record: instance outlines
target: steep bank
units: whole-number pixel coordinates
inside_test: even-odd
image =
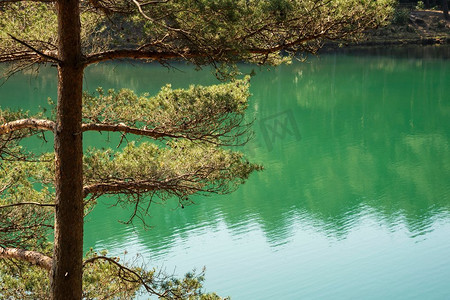
[[[429,45],[450,44],[450,21],[444,19],[442,11],[430,10],[401,10],[397,11],[391,24],[385,27],[374,30],[368,31],[364,37],[355,43],[350,42],[334,41],[326,43],[325,48],[347,47],[345,46],[354,47],[396,45]]]

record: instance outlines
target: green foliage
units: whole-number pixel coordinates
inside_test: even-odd
[[[0,10],[0,38],[2,42],[2,48],[8,45],[12,46],[16,43],[8,37],[8,34],[12,35],[20,39],[47,42],[50,44],[56,44],[56,15],[52,5],[43,3],[34,2],[20,2],[6,5]]]
[[[409,21],[410,12],[409,9],[405,8],[398,7],[397,9],[396,7],[392,20],[392,24],[397,25],[407,25]]]
[[[47,240],[48,230],[52,228],[53,216],[51,209],[30,205],[15,205],[25,202],[33,202],[47,204],[53,202],[53,174],[49,171],[53,162],[52,156],[45,155],[39,156],[28,151],[19,144],[22,139],[39,133],[39,131],[25,128],[1,135],[0,136],[0,247],[23,247],[38,246]],[[14,112],[7,109],[0,111],[0,125],[19,119],[26,119],[31,117],[28,112],[20,111]],[[39,118],[42,114],[32,116]]]
[[[244,136],[249,128],[249,124],[244,124],[244,114],[247,107],[247,100],[249,96],[249,78],[238,80],[225,84],[209,86],[210,87],[192,86],[187,89],[181,89],[173,90],[168,84],[155,96],[150,98],[148,94],[138,96],[132,91],[125,89],[118,91],[110,90],[105,93],[101,88],[97,89],[98,95],[85,94],[83,100],[83,115],[85,124],[123,124],[148,130],[161,135],[161,138],[180,137],[196,140],[200,140],[224,144],[234,144],[239,143],[239,138]]]
[[[156,296],[160,299],[183,299],[214,300],[222,298],[213,293],[203,293],[202,284],[204,280],[204,269],[201,273],[192,272],[185,274],[181,279],[154,269],[148,270],[141,256],[131,258],[107,257],[107,251],[97,253],[91,249],[86,255],[84,260],[83,285],[83,299],[131,299],[145,291]],[[30,266],[26,263],[14,260],[3,260],[0,264],[0,298],[8,299],[47,300],[50,287],[48,272],[39,268]],[[43,252],[51,252],[51,245],[47,243],[44,247]]]
[[[18,143],[22,138],[29,136],[33,134],[33,132],[29,130],[19,130],[10,133],[7,135],[0,135],[0,158],[5,159],[9,157],[16,157],[20,155],[22,149]],[[4,124],[16,120],[30,118],[30,113],[22,110],[16,111],[12,111],[8,109],[2,110],[0,105],[0,124]]]
[[[2,259],[0,262],[0,295],[1,299],[6,299],[11,300],[15,299],[32,300],[44,300],[48,299],[50,288],[47,270],[46,271],[40,268],[31,266],[24,262]]]
[[[181,204],[188,204],[188,196],[197,193],[217,193],[222,194],[232,192],[240,184],[244,183],[252,171],[261,170],[261,166],[250,163],[244,159],[241,153],[221,149],[217,146],[212,144],[196,143],[185,140],[171,141],[162,149],[154,144],[145,142],[137,146],[132,141],[120,152],[115,153],[111,150],[89,150],[85,157],[85,178],[87,185],[102,185],[98,189],[94,189],[93,193],[117,194],[117,188],[123,185],[127,186],[127,192],[121,190],[121,194],[139,193],[144,194],[157,195],[161,200],[174,196],[178,197]]]
[[[137,130],[136,134],[150,132],[159,134],[147,136],[151,141],[130,142],[119,151],[111,149],[102,150],[88,149],[84,157],[84,176],[85,196],[92,200],[102,195],[115,195],[120,204],[135,207],[131,220],[136,216],[145,222],[149,204],[153,201],[176,197],[182,207],[191,203],[190,196],[197,194],[223,194],[233,192],[253,171],[262,170],[261,166],[248,162],[241,153],[220,147],[224,144],[236,144],[247,141],[249,124],[243,123],[249,95],[249,78],[209,87],[192,86],[184,90],[166,86],[153,98],[146,94],[139,96],[129,90],[111,91],[105,92],[100,87],[95,95],[84,94],[83,120],[85,125],[127,126]],[[87,256],[84,271],[84,294],[86,299],[111,298],[129,299],[144,287],[149,294],[159,295],[161,299],[220,299],[217,295],[202,293],[203,272],[196,275],[190,273],[181,278],[170,276],[133,264],[124,263],[115,258],[110,258],[91,251]],[[53,154],[27,156],[27,152],[17,144],[21,139],[32,134],[38,134],[40,130],[21,129],[1,136],[5,144],[14,136],[16,151],[22,156],[14,156],[11,147],[5,147],[9,152],[3,152],[0,173],[1,200],[0,205],[12,205],[27,201],[43,204],[52,203],[54,198],[53,187],[53,176],[55,169]],[[38,205],[20,205],[0,209],[2,231],[0,237],[0,246],[39,249],[48,255],[52,252],[46,246],[46,239],[52,226],[52,208]],[[45,299],[49,288],[47,278],[43,270],[28,267],[24,262],[15,262],[12,267],[2,262],[1,275],[3,283],[1,296],[17,298]],[[13,112],[5,110],[0,113],[2,125],[17,119],[28,119],[32,116],[25,112]],[[90,210],[96,201],[86,201],[86,209]],[[165,138],[165,142],[153,141]]]
[[[9,37],[12,36],[45,53],[51,53],[57,51],[57,14],[53,3],[43,3],[31,1],[23,1],[16,3],[0,3],[0,54],[10,52],[19,55],[30,49]],[[103,18],[97,14],[87,9],[82,9],[81,17],[83,46],[91,51],[95,51],[100,49],[101,45],[100,37],[101,31],[106,29],[102,23]]]
[[[9,207],[0,208],[0,247],[38,247],[46,242],[48,234],[53,222],[53,213],[50,207],[42,207],[31,205],[8,206],[23,202],[52,203],[53,199],[53,195],[51,188],[53,181],[53,176],[49,171],[48,165],[53,161],[47,162],[44,157],[44,162],[11,161],[3,160],[0,169],[0,206],[7,206]]]
[[[0,124],[2,124],[19,119],[22,119],[30,117],[28,112],[22,110],[16,111],[11,111],[10,109],[6,109],[2,110],[0,106]]]
[[[137,277],[133,278],[131,273],[129,274],[121,271],[117,265],[107,260],[99,260],[101,259],[85,264],[83,275],[84,299],[106,299],[110,298],[121,299],[132,299],[136,294],[137,290],[141,287],[141,283]],[[145,271],[141,268],[137,267],[132,267],[134,272],[140,275],[145,280],[152,281],[154,280],[153,271]],[[85,260],[91,260],[99,256],[106,257],[107,252],[97,253],[91,249],[86,255]],[[119,263],[120,259],[117,257],[111,257],[111,261]]]
[[[416,7],[417,10],[421,10],[425,9],[425,5],[423,1],[418,1]]]
[[[252,0],[213,0],[177,0],[156,2],[152,5],[141,6],[141,10],[129,0],[117,0],[115,1],[81,1],[82,41],[83,51],[87,58],[90,54],[119,49],[137,49],[154,54],[172,54],[171,58],[190,61],[198,65],[224,63],[232,64],[243,60],[253,62],[276,65],[285,61],[281,53],[282,49],[292,54],[299,52],[315,52],[320,46],[322,40],[351,38],[369,28],[377,27],[386,23],[392,11],[393,0],[355,0],[321,1],[272,0],[268,1]],[[9,38],[8,33],[45,53],[54,53],[56,49],[56,17],[54,5],[24,1],[19,4],[7,4],[2,6],[0,22],[0,61],[37,61],[43,59],[32,55],[26,47]],[[164,55],[159,58],[152,58],[164,63]],[[1,56],[7,52],[16,54],[13,56]]]

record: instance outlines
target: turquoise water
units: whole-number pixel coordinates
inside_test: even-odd
[[[195,199],[196,204],[179,210],[171,201],[164,206],[152,205],[151,216],[145,221],[152,227],[146,230],[137,220],[133,226],[121,224],[118,220],[126,221],[130,212],[123,208],[108,208],[115,201],[106,197],[86,219],[85,249],[109,249],[110,254],[131,260],[139,252],[150,267],[160,267],[179,274],[206,266],[206,289],[234,299],[450,299],[450,48],[382,49],[376,52],[330,53],[270,70],[255,68],[257,74],[252,80],[249,116],[255,118],[255,138],[242,149],[252,161],[264,164],[265,171],[252,175],[248,182],[231,195]],[[141,92],[156,92],[160,86],[170,82],[175,87],[187,87],[190,83],[207,84],[218,83],[209,70],[197,72],[183,65],[177,65],[178,70],[168,70],[157,65],[127,64],[100,64],[87,70],[84,85],[91,90],[101,84],[105,89],[125,87]],[[56,88],[54,68],[41,68],[39,75],[18,74],[0,87],[0,105],[33,109],[45,104],[48,96],[55,98]],[[117,136],[90,134],[85,136],[85,145],[103,146],[108,137],[116,147]],[[243,72],[250,72],[253,66],[242,65]],[[32,145],[37,149],[51,145]]]

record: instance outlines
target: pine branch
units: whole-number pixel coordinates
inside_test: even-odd
[[[145,191],[147,192],[155,190],[162,190],[164,185],[157,182],[141,181],[130,181],[132,182],[124,181],[114,181],[116,182],[104,183],[93,184],[83,187],[83,194],[85,198],[89,194],[96,194],[96,195],[125,193],[136,192],[141,192]]]
[[[105,94],[100,87],[97,95],[84,94],[84,106],[82,131],[103,131],[129,133],[159,139],[170,138],[174,139],[178,138],[187,139],[191,141],[201,141],[216,145],[235,146],[245,144],[252,135],[250,129],[252,122],[245,122],[244,113],[247,106],[247,100],[249,96],[247,79],[225,84],[207,87],[193,86],[185,90],[175,90],[168,86],[164,87],[158,94],[152,97],[145,95],[139,96],[129,90],[123,89],[117,92],[110,90]]]
[[[10,34],[8,34],[13,40],[28,48],[43,58],[47,59],[54,62],[61,63],[61,61],[57,58],[46,54],[38,50],[32,46],[25,42],[15,37]]]
[[[15,248],[6,248],[0,247],[0,258],[12,259],[16,259],[28,262],[32,264],[40,267],[48,271],[51,271],[52,265],[52,258],[45,255],[39,252]]]
[[[149,51],[145,51],[133,49],[121,49],[119,50],[114,50],[95,53],[88,56],[84,61],[85,66],[101,62],[106,61],[117,59],[138,59],[158,61],[162,61],[172,59],[192,58],[193,57],[200,56],[200,54],[187,54],[189,53],[183,54],[169,51],[165,52]]]
[[[298,39],[291,43],[278,45],[273,47],[263,48],[264,47],[258,48],[254,47],[246,49],[240,50],[240,53],[233,49],[223,49],[223,48],[216,50],[205,49],[205,51],[190,51],[186,49],[183,51],[147,51],[141,50],[145,45],[141,46],[137,49],[127,49],[113,50],[95,53],[88,56],[84,61],[85,66],[111,60],[120,59],[148,60],[155,61],[175,60],[204,59],[206,58],[210,61],[221,61],[227,58],[234,57],[236,61],[247,54],[256,55],[264,55],[276,53],[285,49],[303,44],[307,42],[316,40],[324,36],[324,34],[321,34]]]
[[[6,190],[12,186],[12,183],[10,182],[4,185],[4,186],[0,188],[0,194],[4,192]],[[1,146],[0,148],[1,150]]]
[[[82,124],[82,132],[89,131],[96,131],[117,132],[130,133],[132,134],[151,137],[156,139],[165,137],[178,138],[186,137],[183,135],[177,135],[168,133],[160,132],[153,130],[135,128],[122,123],[116,124],[107,124],[98,123],[94,124]]]
[[[220,142],[214,134],[192,135],[190,133],[178,134],[171,133],[162,131],[158,131],[153,129],[143,129],[132,127],[122,123],[116,124],[107,124],[98,123],[94,124],[82,124],[82,132],[88,131],[109,132],[121,132],[124,134],[132,134],[142,136],[150,137],[155,139],[170,138],[184,138],[192,141],[196,140],[203,141],[213,144],[224,146],[240,146],[246,143],[248,139],[241,143],[242,144],[224,143]]]
[[[139,180],[131,181],[117,181],[109,183],[101,183],[89,185],[83,188],[83,194],[85,198],[89,194],[101,195],[110,194],[139,194],[147,192],[156,191],[171,191],[175,194],[181,194],[182,190],[186,191],[195,192],[202,192],[217,193],[212,189],[205,189],[193,186],[185,185],[177,182],[175,183],[171,183],[175,180],[171,180],[155,181]],[[185,180],[189,182],[189,179]]]
[[[0,125],[0,135],[6,134],[12,132],[19,130],[28,128],[30,129],[43,130],[54,131],[56,127],[55,122],[49,120],[29,118],[30,119],[23,119],[10,122]]]
[[[11,204],[5,205],[0,205],[0,209],[11,207],[21,206],[26,205],[32,205],[44,207],[54,207],[57,205],[49,203],[30,202],[20,202],[18,203]]]
[[[90,263],[93,263],[98,260],[104,260],[118,267],[120,271],[119,276],[122,280],[130,282],[139,282],[148,292],[162,298],[166,295],[159,293],[150,286],[144,278],[137,272],[119,263],[114,259],[109,257],[103,256],[96,256],[88,259],[83,262],[83,267]]]
[[[34,52],[30,51],[16,51],[18,52],[6,53],[0,53],[0,63],[3,62],[24,61],[30,61],[32,65],[33,64],[37,62],[38,62],[41,57],[40,55]]]

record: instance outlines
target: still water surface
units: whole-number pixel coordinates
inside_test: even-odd
[[[131,259],[138,253],[143,255],[149,264],[182,274],[194,268],[207,267],[206,289],[234,299],[450,299],[450,70],[449,49],[425,51],[421,49],[355,53],[326,54],[272,70],[258,69],[252,81],[249,116],[255,118],[255,138],[242,149],[252,161],[264,164],[266,171],[255,174],[234,194],[219,197],[195,198],[196,205],[177,210],[175,203],[152,207],[151,217],[146,220],[152,228],[145,230],[138,221],[134,227],[121,224],[116,220],[126,220],[130,212],[122,208],[108,208],[114,201],[106,197],[86,219],[85,249],[108,249],[111,254]],[[141,92],[156,93],[160,86],[170,82],[175,87],[187,87],[190,83],[211,84],[217,82],[208,70],[197,72],[181,65],[176,67],[182,71],[168,70],[157,65],[123,64],[100,64],[87,70],[85,86],[89,91],[100,85],[106,89],[126,87]],[[38,76],[26,74],[17,75],[0,88],[0,105],[33,109],[45,104],[48,96],[56,98],[55,70],[43,68]],[[107,135],[90,134],[85,137],[85,145],[104,146]],[[244,72],[250,72],[253,67],[243,66]]]

